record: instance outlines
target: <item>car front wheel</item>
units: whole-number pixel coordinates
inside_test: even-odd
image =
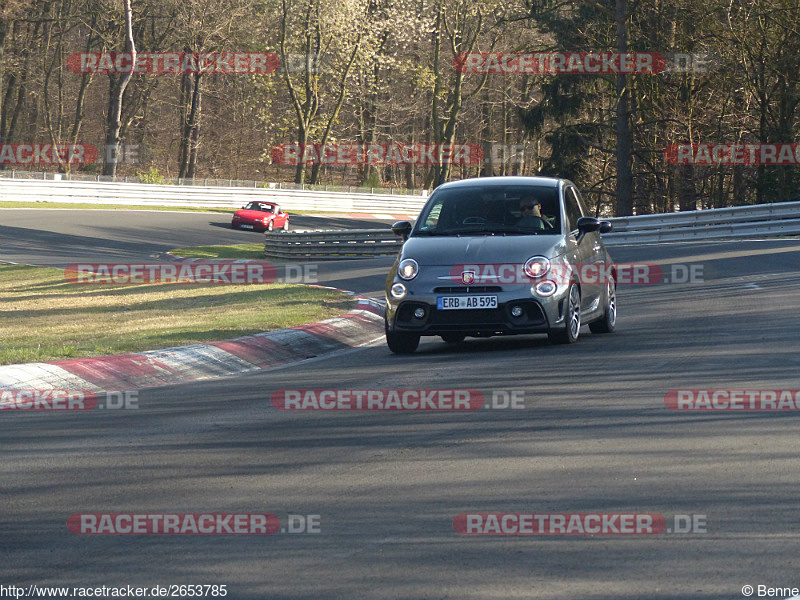
[[[571,283],[565,301],[564,316],[564,322],[562,326],[556,329],[552,329],[548,332],[548,336],[551,342],[555,344],[567,344],[576,342],[579,336],[581,324],[580,309],[581,300],[580,291],[577,284]]]
[[[387,345],[392,352],[396,354],[411,354],[417,350],[420,340],[420,335],[396,332],[389,331],[388,324],[385,320],[385,334]]]
[[[288,232],[289,230],[289,222],[288,218],[284,221],[283,230],[284,232]]]
[[[600,334],[613,332],[615,327],[617,312],[615,289],[615,282],[612,278],[607,284],[606,297],[606,306],[603,318],[597,321],[590,323],[589,326],[591,332]]]
[[[272,232],[274,227],[274,224],[272,220],[271,219],[268,223],[267,227],[267,231]]]

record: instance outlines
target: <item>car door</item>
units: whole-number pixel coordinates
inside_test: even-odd
[[[581,235],[577,226],[577,222],[582,216],[586,216],[582,201],[576,188],[572,185],[567,185],[564,190],[564,206],[568,232],[567,243],[571,249],[573,265],[576,267],[581,285],[581,310],[591,310],[597,306],[603,289],[599,282],[597,258],[603,256],[597,252],[602,249],[599,243],[599,238],[596,232]]]
[[[288,215],[283,211],[279,205],[275,205],[274,211],[275,215],[274,220],[276,228],[283,227],[285,223],[286,219]]]

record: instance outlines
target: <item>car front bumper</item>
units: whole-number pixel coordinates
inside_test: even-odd
[[[262,222],[255,221],[243,219],[232,219],[232,227],[245,228],[249,230],[262,231],[266,231],[267,225]]]
[[[455,333],[473,336],[483,336],[509,334],[544,333],[563,322],[563,308],[568,286],[560,286],[556,293],[548,297],[541,297],[531,293],[531,285],[517,285],[507,289],[480,289],[476,292],[473,287],[454,292],[453,287],[445,291],[421,295],[415,294],[412,287],[404,298],[397,300],[387,295],[386,319],[389,330],[395,332],[416,333],[420,335],[438,335]],[[459,295],[480,295],[497,296],[497,309],[471,309],[443,310],[437,308],[437,297]],[[520,316],[512,316],[513,307],[521,307]],[[414,314],[417,308],[423,309],[424,314],[421,318]]]

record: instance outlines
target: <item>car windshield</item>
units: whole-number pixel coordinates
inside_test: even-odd
[[[541,186],[515,186],[477,185],[472,187],[456,187],[435,192],[420,214],[412,235],[428,236],[469,235],[556,235],[561,233],[560,211],[557,188]]]
[[[272,206],[263,204],[256,202],[251,202],[244,208],[251,210],[261,211],[266,212],[272,212]]]

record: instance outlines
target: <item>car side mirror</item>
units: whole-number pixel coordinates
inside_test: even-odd
[[[588,233],[598,231],[602,228],[601,221],[593,217],[582,217],[578,219],[577,224],[579,231],[582,235]]]
[[[603,234],[612,232],[613,228],[613,224],[611,222],[607,221],[602,221],[601,220],[600,225],[599,233]]]
[[[393,224],[391,228],[392,232],[396,235],[402,238],[405,243],[409,236],[412,229],[412,224],[408,221],[400,221]]]

